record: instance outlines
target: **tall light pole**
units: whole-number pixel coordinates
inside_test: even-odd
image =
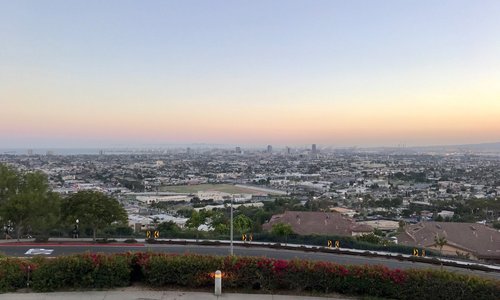
[[[76,231],[75,234],[75,238],[79,238],[79,219],[76,219],[76,229],[75,227]]]
[[[230,219],[230,253],[231,257],[234,253],[233,244],[233,205],[234,195],[232,195],[231,198],[231,202]]]

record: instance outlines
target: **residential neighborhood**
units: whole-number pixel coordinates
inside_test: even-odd
[[[0,162],[22,172],[39,171],[47,176],[52,190],[63,196],[86,190],[99,191],[117,198],[128,213],[128,225],[137,235],[164,222],[172,222],[182,229],[193,225],[190,221],[194,212],[206,214],[204,220],[196,226],[196,230],[209,231],[222,228],[220,234],[227,234],[227,219],[230,206],[239,214],[245,214],[252,222],[251,232],[270,231],[273,225],[280,223],[289,224],[296,235],[322,235],[357,236],[377,232],[382,238],[398,244],[438,250],[447,255],[460,255],[480,259],[498,259],[500,255],[499,223],[500,213],[500,156],[492,154],[460,152],[444,153],[421,152],[404,149],[363,150],[359,149],[324,149],[315,147],[291,148],[201,148],[141,150],[117,152],[100,150],[98,154],[79,154],[69,155],[52,151],[43,154],[25,153],[5,153],[0,156]],[[218,211],[223,214],[226,225],[218,228],[213,220]],[[440,249],[433,240],[438,235],[448,242]]]

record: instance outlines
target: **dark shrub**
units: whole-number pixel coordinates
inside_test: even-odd
[[[472,276],[437,270],[405,270],[389,269],[383,266],[345,266],[333,263],[302,260],[287,260],[253,257],[187,255],[179,255],[152,253],[136,253],[121,255],[84,254],[48,259],[38,257],[28,260],[5,258],[0,259],[0,292],[12,291],[27,285],[28,273],[32,271],[31,285],[35,291],[51,291],[59,289],[100,288],[109,288],[129,285],[133,281],[142,281],[153,287],[174,286],[196,288],[213,286],[215,270],[221,270],[223,274],[222,286],[243,290],[259,289],[268,292],[286,291],[299,292],[330,293],[334,292],[346,294],[408,300],[443,299],[499,299],[500,291],[500,282]]]
[[[28,279],[28,272],[32,272],[37,266],[26,260],[19,259],[15,258],[0,258],[0,292],[4,293],[5,292],[15,291],[16,290],[23,287],[27,287]]]
[[[213,280],[211,276],[216,269],[221,265],[222,258],[217,257],[194,255],[183,255],[161,254],[152,255],[142,262],[142,271],[145,282],[153,286],[177,285],[181,286],[198,287],[208,286],[213,284]]]
[[[33,273],[33,289],[40,292],[47,291],[52,291],[62,288],[104,288],[126,286],[130,284],[131,274],[131,257],[127,255],[114,255],[110,256],[98,254],[85,254],[62,257],[58,257],[54,259],[44,261]]]

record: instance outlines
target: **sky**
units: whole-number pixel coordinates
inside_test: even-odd
[[[91,1],[49,1],[0,0],[0,148],[73,147],[104,147],[199,143],[257,145],[305,145],[313,143],[324,146],[392,146],[403,144],[409,146],[500,142],[500,1],[422,0],[310,1],[278,0],[220,1],[191,0],[167,1]]]

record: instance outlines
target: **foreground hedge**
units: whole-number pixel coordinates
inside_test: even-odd
[[[0,292],[8,292],[17,290],[17,289],[26,287],[28,282],[27,280],[29,272],[36,268],[36,264],[31,263],[29,260],[25,260],[14,258],[0,258]]]
[[[382,266],[343,266],[335,263],[298,260],[291,261],[251,257],[216,257],[193,255],[167,255],[157,254],[148,256],[146,253],[138,262],[141,267],[144,281],[153,287],[175,286],[198,287],[209,287],[213,286],[212,274],[217,268],[223,272],[223,286],[240,289],[259,289],[269,292],[280,290],[286,290],[295,292],[340,293],[358,295],[365,295],[398,299],[498,299],[500,294],[500,282],[486,279],[443,271],[431,270],[392,270]]]
[[[103,288],[126,286],[134,282],[142,282],[154,288],[168,287],[213,288],[213,272],[218,269],[223,272],[223,287],[235,290],[259,290],[264,292],[287,291],[293,292],[338,293],[404,299],[498,299],[500,294],[500,282],[476,277],[435,270],[394,270],[381,266],[343,266],[335,263],[298,260],[281,260],[251,257],[230,257],[141,253],[117,255],[86,254],[48,259],[39,258],[30,260],[6,258],[0,260],[0,292],[12,291],[30,284],[34,291],[51,291],[60,289]]]
[[[106,288],[127,286],[131,284],[132,258],[130,255],[113,255],[91,254],[69,256],[52,259],[41,260],[32,275],[32,286],[35,291],[52,291],[63,288]]]

